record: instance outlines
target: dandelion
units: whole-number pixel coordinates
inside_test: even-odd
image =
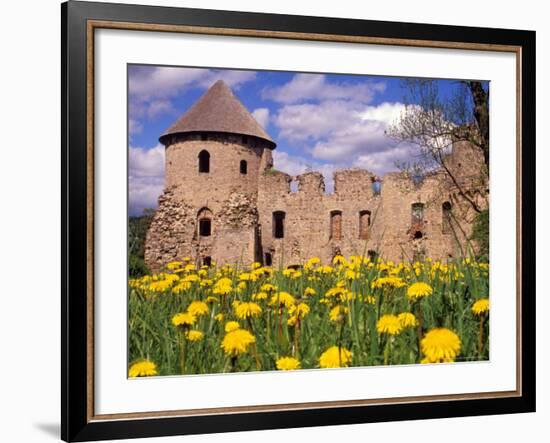
[[[204,336],[203,332],[196,330],[191,330],[186,333],[186,337],[190,342],[194,342],[202,340]]]
[[[179,313],[173,316],[172,318],[172,322],[174,326],[184,327],[188,327],[193,325],[196,321],[196,317],[192,314],[188,312],[183,312],[185,313]]]
[[[476,301],[473,305],[471,309],[474,315],[480,316],[489,312],[489,300],[485,298],[486,299],[481,299]]]
[[[269,303],[269,305],[274,306],[274,305],[283,306],[288,308],[294,305],[295,303],[295,299],[292,295],[287,292],[282,291],[278,293],[273,295]]]
[[[140,360],[131,365],[128,375],[132,378],[141,377],[154,376],[158,374],[156,364],[148,360]]]
[[[407,290],[407,295],[409,299],[414,301],[427,296],[431,296],[433,293],[433,289],[429,284],[422,282],[416,282],[411,285]]]
[[[382,288],[385,289],[395,288],[396,289],[405,286],[405,282],[399,277],[391,276],[386,277],[380,277],[373,281],[371,285],[372,289]]]
[[[417,326],[417,320],[414,314],[413,314],[409,312],[404,312],[402,313],[401,313],[397,316],[401,325],[402,328],[414,327]]]
[[[479,316],[479,323],[478,346],[478,354],[481,359],[483,354],[484,342],[484,322],[485,318],[488,313],[490,308],[488,299],[484,298],[476,301],[473,305],[471,309],[474,315]]]
[[[377,331],[380,333],[386,333],[392,335],[398,335],[402,330],[402,326],[401,322],[397,316],[390,314],[385,315],[381,316],[377,323]]]
[[[316,290],[310,287],[306,287],[304,291],[304,295],[307,296],[312,296],[316,295]]]
[[[336,346],[332,346],[325,351],[319,358],[319,363],[321,368],[332,368],[347,367],[351,362],[353,354],[345,348]]]
[[[258,301],[267,299],[268,295],[266,292],[260,292],[258,293],[252,294],[251,299],[252,297],[252,300]]]
[[[331,321],[335,322],[339,321],[343,321],[345,319],[345,315],[348,314],[349,310],[348,308],[341,305],[338,305],[331,309],[331,310],[329,314],[329,317]]]
[[[293,370],[300,369],[301,367],[299,360],[296,359],[292,357],[281,357],[283,358],[279,358],[276,362],[276,366],[278,370]]]
[[[271,293],[276,291],[277,290],[277,286],[274,285],[269,283],[265,283],[267,284],[263,284],[260,288],[260,290],[267,293]]]
[[[249,318],[256,317],[260,315],[262,311],[261,307],[257,303],[251,302],[243,302],[238,304],[235,308],[235,313],[238,318],[243,320]]]
[[[225,353],[230,356],[235,357],[239,355],[247,352],[250,345],[256,341],[254,336],[248,331],[244,329],[236,329],[226,334],[222,342],[221,346]]]
[[[421,341],[421,349],[425,357],[422,361],[422,363],[430,363],[453,362],[461,349],[461,341],[457,334],[446,328],[437,328],[429,331]]]
[[[215,321],[222,322],[224,321],[225,317],[223,313],[219,313],[215,315],[214,318]]]
[[[201,301],[193,301],[188,307],[187,311],[192,315],[196,317],[199,317],[208,314],[209,310],[209,309],[206,303]]]
[[[337,266],[338,265],[343,265],[346,263],[346,259],[341,255],[335,255],[332,261],[333,265]]]
[[[234,321],[230,321],[225,324],[225,332],[227,333],[240,329],[240,326],[238,322]]]
[[[298,317],[301,318],[305,317],[310,311],[310,310],[309,306],[305,303],[300,303],[297,305],[290,306],[289,313]]]

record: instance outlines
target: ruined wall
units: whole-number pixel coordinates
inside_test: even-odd
[[[210,134],[207,139],[197,133],[174,141],[166,150],[166,185],[146,240],[145,261],[154,272],[171,260],[190,257],[200,263],[208,256],[219,263],[248,264],[254,261],[265,261],[269,254],[273,266],[301,264],[311,256],[318,256],[327,264],[337,253],[345,256],[376,254],[393,261],[410,261],[427,256],[442,260],[463,255],[474,247],[468,240],[476,213],[468,199],[483,209],[487,206],[488,187],[482,154],[476,147],[464,142],[456,143],[445,163],[455,180],[442,170],[433,171],[420,181],[413,181],[405,173],[389,173],[382,179],[381,192],[375,194],[373,186],[375,176],[367,170],[353,169],[337,171],[334,176],[334,193],[326,194],[322,173],[309,172],[296,177],[274,170],[271,152],[258,140],[238,136]],[[202,208],[208,208],[212,221],[212,235],[205,237],[199,235],[199,215]],[[210,173],[198,173],[197,158],[203,148],[210,152]],[[273,214],[278,211],[284,212],[284,236],[277,238]],[[247,160],[247,174],[240,174],[239,161]],[[298,183],[297,192],[291,192],[291,183],[294,178]],[[422,205],[421,216],[413,209],[413,205]]]
[[[262,249],[265,257],[265,253],[271,254],[274,266],[282,262],[286,265],[299,264],[312,256],[317,256],[327,263],[337,254],[352,255],[366,254],[373,240],[377,228],[376,215],[380,202],[380,197],[373,195],[372,184],[373,174],[365,170],[342,170],[335,173],[335,190],[333,194],[326,194],[323,176],[316,171],[297,176],[298,188],[296,192],[291,192],[292,176],[276,171],[266,171],[260,178],[258,193],[258,210],[260,217]],[[285,212],[284,238],[274,238],[273,214],[276,210]],[[360,240],[360,211],[369,211],[371,223],[368,240]],[[340,219],[335,233],[335,226],[331,227],[331,213],[336,215]]]
[[[319,172],[311,172],[297,176],[298,192],[291,192],[292,176],[276,171],[266,171],[260,176],[258,192],[258,211],[260,215],[262,250],[272,255],[274,265],[282,262],[286,265],[303,263],[308,257],[315,255],[327,263],[337,254],[349,255],[376,254],[393,261],[409,261],[426,257],[442,260],[463,255],[476,247],[469,240],[476,213],[465,197],[471,198],[483,209],[487,203],[488,184],[482,178],[486,176],[483,170],[484,164],[481,151],[467,143],[457,143],[446,164],[455,178],[455,184],[443,170],[434,171],[417,183],[403,173],[389,173],[382,179],[380,195],[375,195],[372,184],[376,176],[366,170],[354,169],[337,171],[334,176],[335,188],[333,194],[325,194],[323,178]],[[273,215],[274,211],[284,211],[284,238],[274,238]],[[361,233],[361,215],[366,213],[370,223],[365,232]],[[421,218],[413,217],[413,204],[422,204]],[[337,230],[336,236],[331,223],[331,214],[335,214]]]

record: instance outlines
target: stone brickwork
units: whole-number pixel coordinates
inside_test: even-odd
[[[456,182],[442,169],[434,171],[416,183],[404,173],[389,173],[381,179],[367,170],[357,169],[338,170],[334,176],[334,193],[326,194],[323,176],[318,172],[310,172],[294,177],[273,169],[272,151],[275,147],[274,142],[258,130],[253,136],[236,128],[234,132],[194,131],[163,135],[161,140],[166,146],[166,165],[165,188],[146,238],[145,260],[151,270],[158,271],[168,262],[187,257],[199,264],[213,260],[220,264],[226,263],[246,265],[256,261],[275,266],[299,265],[313,255],[328,263],[336,255],[378,255],[394,261],[410,261],[425,256],[440,259],[462,256],[474,247],[469,240],[475,213],[467,198],[485,208],[488,192],[483,156],[479,149],[469,143],[457,142],[445,162]],[[225,103],[233,99],[223,90]],[[294,179],[298,185],[296,192],[290,189]],[[201,166],[201,156],[209,160]]]

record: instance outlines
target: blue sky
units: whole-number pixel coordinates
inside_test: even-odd
[[[397,169],[396,162],[411,161],[417,154],[415,146],[398,144],[383,134],[388,125],[397,120],[403,110],[406,91],[400,78],[390,77],[260,71],[250,71],[130,65],[128,69],[128,98],[130,215],[138,215],[146,208],[155,208],[164,183],[164,148],[158,142],[159,136],[197,101],[216,80],[223,79],[252,114],[277,143],[274,153],[274,167],[295,176],[308,170],[320,170],[324,175],[328,193],[333,189],[332,174],[335,169],[353,167],[366,168],[381,176]],[[451,95],[459,85],[454,80],[438,80],[439,92],[443,97]]]

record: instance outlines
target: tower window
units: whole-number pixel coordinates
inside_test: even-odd
[[[210,267],[212,264],[212,258],[209,256],[204,256],[202,262],[203,260],[203,265],[206,266]]]
[[[198,165],[199,173],[209,173],[210,171],[210,155],[207,150],[202,150],[199,154],[198,159],[199,167]]]
[[[240,163],[240,173],[243,174],[247,174],[247,161],[243,160],[241,160]]]
[[[342,212],[337,210],[335,211],[331,211],[330,216],[330,238],[333,240],[342,240]]]
[[[264,259],[265,266],[272,266],[272,254],[266,251]]]
[[[424,204],[422,203],[413,203],[411,207],[411,221],[412,225],[416,225],[423,222],[424,216]]]
[[[368,238],[369,233],[369,229],[371,222],[371,212],[367,210],[363,210],[359,212],[359,239],[363,240],[367,240]]]
[[[212,212],[207,208],[202,208],[199,212],[197,217],[198,223],[198,233],[200,237],[207,237],[212,235]]]
[[[448,201],[447,201],[442,204],[442,232],[443,234],[447,234],[451,233],[451,218],[452,204]]]
[[[199,220],[199,233],[201,237],[206,237],[211,235],[211,220],[208,218],[203,218]]]
[[[277,211],[273,212],[273,237],[276,238],[284,238],[284,228],[285,212],[281,211]]]

